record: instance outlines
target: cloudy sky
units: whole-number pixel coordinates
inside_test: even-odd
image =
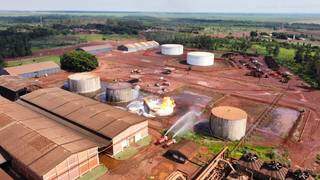
[[[74,10],[97,11],[149,11],[156,12],[154,11],[167,12],[233,12],[264,13],[320,13],[320,0],[0,0],[0,10]]]

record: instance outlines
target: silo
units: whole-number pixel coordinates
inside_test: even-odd
[[[100,77],[94,74],[90,73],[79,73],[68,76],[68,80],[69,90],[76,93],[83,94],[87,94],[94,93],[100,90],[101,88]]]
[[[133,87],[130,83],[122,82],[118,82],[116,83],[111,83],[107,85],[106,86],[106,101],[109,102],[115,103],[122,102],[128,102],[138,98],[139,96],[139,91],[140,91],[139,87]]]
[[[212,132],[214,136],[233,141],[239,140],[243,137],[245,136],[246,130],[247,117],[248,117],[246,112],[238,108],[227,106],[219,106],[221,107],[216,107],[212,109],[211,113],[210,124],[211,132]]]
[[[189,65],[202,66],[209,66],[214,65],[214,55],[213,53],[205,52],[189,52],[187,56],[187,62]]]
[[[164,55],[170,55],[174,56],[177,55],[182,55],[184,51],[184,49],[183,45],[177,44],[163,44],[165,45],[161,45],[161,53]]]

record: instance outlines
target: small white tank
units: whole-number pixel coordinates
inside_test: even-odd
[[[165,45],[161,45],[161,53],[164,55],[170,55],[174,56],[177,55],[182,55],[184,51],[184,49],[183,45],[177,44],[163,44]]]
[[[76,93],[83,94],[92,93],[97,91],[101,89],[100,77],[94,74],[90,73],[79,73],[71,75],[68,78],[69,90]]]
[[[248,117],[246,112],[238,108],[227,106],[219,106],[221,107],[216,107],[212,109],[211,113],[210,124],[211,132],[212,132],[214,136],[233,141],[239,140],[243,137],[245,136],[247,119]]]
[[[187,62],[189,65],[202,66],[210,66],[214,65],[214,55],[213,53],[205,52],[189,52],[187,56]]]

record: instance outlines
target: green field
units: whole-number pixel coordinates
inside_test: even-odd
[[[107,172],[109,170],[103,165],[99,165],[99,166],[95,168],[91,171],[85,174],[78,179],[80,180],[94,180],[99,178]]]
[[[52,61],[58,64],[60,64],[60,57],[58,56],[43,56],[45,57],[40,57],[34,58],[24,59],[12,61],[9,61],[5,62],[5,67],[11,67],[23,65],[35,63],[50,61]]]

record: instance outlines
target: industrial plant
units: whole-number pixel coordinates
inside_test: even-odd
[[[307,143],[318,132],[308,123],[314,123],[313,119],[316,106],[302,106],[301,104],[308,101],[308,97],[295,95],[301,91],[289,89],[292,87],[299,88],[295,79],[291,87],[285,86],[280,80],[284,78],[268,67],[263,57],[229,53],[222,54],[218,51],[205,51],[178,44],[160,44],[155,41],[149,41],[145,40],[129,40],[105,41],[99,45],[82,45],[73,50],[86,51],[98,60],[97,67],[91,68],[90,72],[61,70],[58,64],[51,62],[38,63],[3,69],[0,79],[0,174],[15,179],[84,179],[97,175],[96,179],[164,179],[168,180],[187,179],[203,180],[208,179],[309,179],[315,175],[309,168],[302,168],[295,153],[295,144]],[[264,72],[264,76],[251,76],[251,72],[259,69]],[[102,173],[96,173],[104,168]]]

